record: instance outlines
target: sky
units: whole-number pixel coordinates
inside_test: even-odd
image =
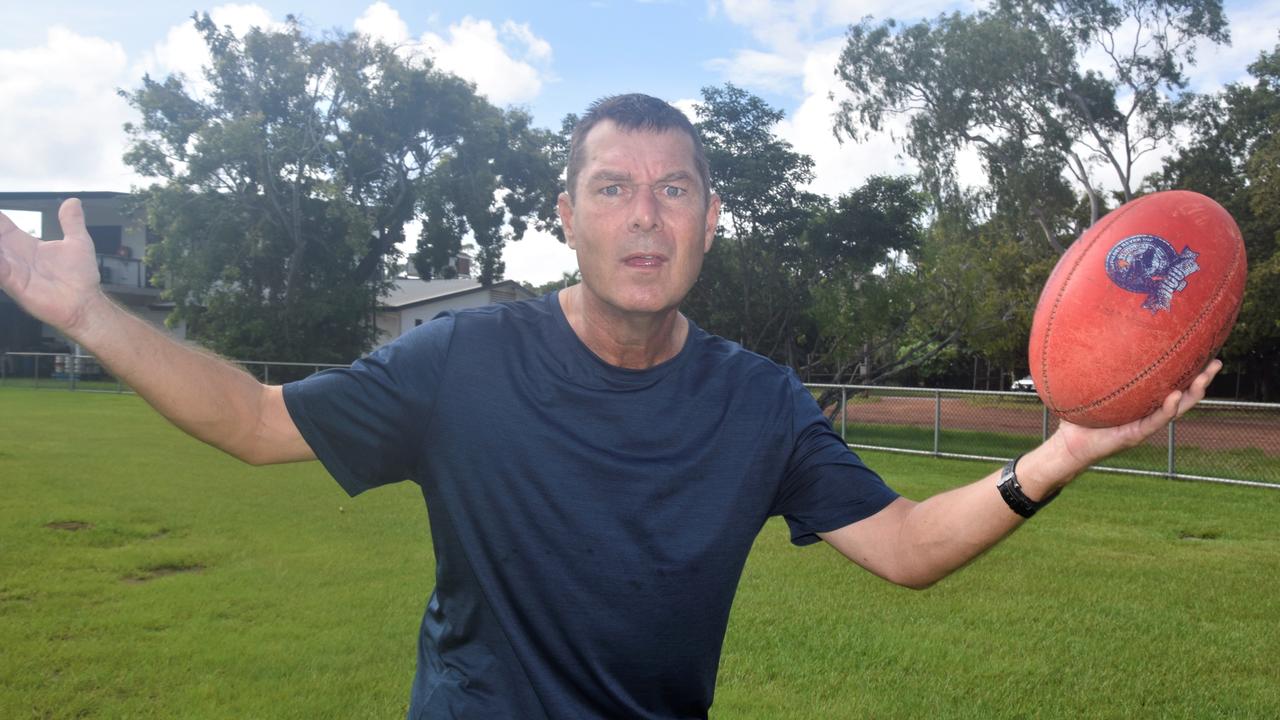
[[[47,0],[7,4],[0,27],[0,191],[126,190],[148,183],[121,162],[127,140],[121,126],[137,117],[116,92],[136,88],[145,73],[159,79],[176,72],[197,79],[206,55],[190,21],[192,11],[208,12],[217,23],[237,30],[279,23],[292,13],[315,33],[355,30],[396,44],[425,46],[440,67],[471,80],[493,104],[526,108],[540,127],[558,128],[566,113],[580,113],[597,97],[632,91],[655,94],[690,112],[701,88],[733,82],[787,113],[776,133],[816,160],[813,190],[833,197],[854,188],[872,174],[911,172],[889,135],[880,135],[860,143],[838,143],[831,131],[831,117],[841,92],[833,72],[847,26],[866,16],[910,22],[979,7],[971,0],[610,0],[420,2],[261,1],[196,7],[155,0],[115,3]],[[1229,47],[1204,47],[1190,73],[1192,90],[1206,92],[1247,78],[1246,66],[1280,40],[1280,4],[1270,0],[1226,0],[1233,42]],[[577,267],[571,251],[550,236],[540,235],[506,245],[507,277],[536,284],[552,280]]]

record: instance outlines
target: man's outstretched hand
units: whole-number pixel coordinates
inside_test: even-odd
[[[22,231],[7,217],[0,213],[0,288],[33,316],[71,336],[84,322],[91,305],[105,299],[100,286],[100,280],[93,243],[87,231],[82,207],[78,198],[63,201],[59,211],[59,219],[65,239],[57,241],[42,241]]]
[[[1058,431],[1048,442],[1059,444],[1059,450],[1078,465],[1078,472],[1118,452],[1138,445],[1172,421],[1182,416],[1204,398],[1207,387],[1222,367],[1221,361],[1214,358],[1192,382],[1188,390],[1171,392],[1159,408],[1150,415],[1122,426],[1103,428],[1088,428],[1063,421]]]

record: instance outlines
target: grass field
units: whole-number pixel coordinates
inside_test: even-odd
[[[433,573],[424,508],[416,488],[406,483],[349,500],[315,463],[256,469],[240,465],[170,429],[135,396],[0,388],[0,718],[399,718],[406,708],[417,627]],[[898,589],[865,574],[823,547],[793,549],[779,520],[766,526],[747,565],[724,649],[714,718],[1280,718],[1280,492],[1089,474],[1031,523],[971,567],[924,593]],[[994,465],[868,453],[867,460],[908,496],[923,497],[985,474]]]

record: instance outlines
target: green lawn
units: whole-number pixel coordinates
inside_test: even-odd
[[[0,389],[0,718],[403,718],[412,670],[417,625],[431,584],[432,568],[424,508],[414,487],[406,483],[349,500],[316,464],[256,469],[242,466],[170,429],[135,396]],[[731,620],[713,718],[1203,718],[1275,718],[1280,710],[1280,492],[1108,475],[1089,475],[1067,491],[1053,506],[978,563],[926,592],[900,590],[865,574],[824,547],[792,548],[781,521],[770,522],[749,560]],[[908,496],[922,497],[975,478],[995,465],[867,452],[868,461]]]

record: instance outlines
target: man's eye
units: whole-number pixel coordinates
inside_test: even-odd
[[[602,195],[610,197],[615,197],[621,194],[622,190],[620,185],[614,185],[603,187],[600,191]]]
[[[685,189],[677,186],[669,185],[663,187],[662,193],[667,197],[672,198],[680,197],[688,193]]]

